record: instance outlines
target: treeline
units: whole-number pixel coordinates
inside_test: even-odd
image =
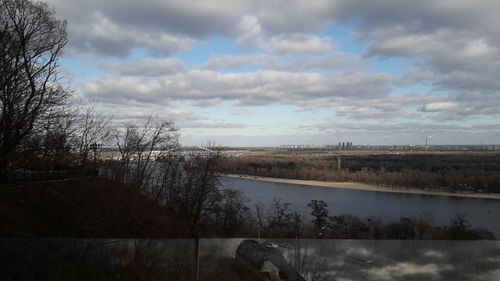
[[[229,158],[224,161],[221,172],[232,174],[237,174],[307,180],[334,181],[345,181],[358,182],[402,188],[417,188],[437,191],[460,192],[500,193],[500,153],[458,153],[456,154],[396,154],[327,156],[323,157],[313,156],[257,156],[251,157]]]
[[[495,239],[494,234],[483,228],[474,228],[463,214],[456,214],[447,225],[434,226],[428,219],[418,217],[402,217],[396,221],[390,221],[377,217],[362,218],[349,214],[329,215],[328,204],[321,200],[312,200],[308,205],[311,215],[305,218],[293,210],[290,203],[283,202],[275,197],[273,201],[268,207],[261,204],[255,205],[254,216],[249,218],[246,223],[241,225],[241,233],[253,237],[282,238],[322,238],[345,239],[398,239],[455,240]],[[248,232],[251,228],[253,231]]]
[[[490,239],[495,239],[495,237],[490,231],[480,228],[474,228],[469,222],[464,214],[457,214],[451,218],[448,225],[436,226],[432,225],[427,219],[420,217],[402,217],[397,221],[385,221],[374,216],[363,219],[353,215],[345,214],[330,216],[327,203],[321,200],[313,200],[307,205],[311,210],[312,221],[313,225],[312,230],[316,233],[318,237],[339,238],[364,239],[418,239],[451,240]]]

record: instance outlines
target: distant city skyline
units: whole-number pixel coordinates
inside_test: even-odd
[[[94,103],[119,123],[141,115],[152,114],[175,121],[179,128],[183,145],[196,145],[210,142],[226,146],[278,146],[285,143],[323,145],[348,140],[356,144],[425,144],[426,137],[430,144],[500,144],[500,81],[497,77],[500,72],[500,1],[410,1],[388,0],[365,1],[357,0],[235,1],[213,0],[204,1],[162,0],[145,1],[131,0],[47,0],[58,17],[68,21],[69,42],[61,63],[70,86],[75,91],[76,99]]]

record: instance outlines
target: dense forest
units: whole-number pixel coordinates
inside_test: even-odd
[[[225,159],[221,171],[225,173],[307,180],[359,182],[401,188],[416,188],[439,191],[462,192],[500,193],[500,153],[435,153],[365,154],[356,155],[323,156],[313,155],[277,155],[269,154]]]

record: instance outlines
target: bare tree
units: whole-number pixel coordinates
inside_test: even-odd
[[[183,170],[184,176],[178,190],[174,191],[175,196],[174,201],[177,211],[188,223],[191,235],[195,235],[201,224],[210,220],[214,213],[214,210],[221,199],[220,184],[220,176],[218,172],[218,166],[222,157],[221,151],[216,149],[207,154],[203,153],[190,156],[190,160],[185,163]]]
[[[277,237],[297,237],[301,236],[304,229],[304,227],[301,216],[298,212],[291,210],[290,206],[291,204],[286,202],[282,202],[282,200],[274,197],[273,200],[269,207],[267,208],[261,203],[254,205],[255,209],[255,218],[258,229],[258,236],[262,235],[264,237],[268,236]]]
[[[249,219],[250,215],[250,211],[246,204],[249,200],[244,197],[243,192],[237,190],[229,189],[222,189],[221,192],[221,199],[216,205],[214,210],[215,220],[216,224],[220,230],[219,232],[225,237],[229,237],[235,234],[236,231],[243,226],[245,222]]]
[[[284,202],[277,198],[273,198],[273,202],[272,202],[270,207],[267,211],[267,217],[266,215],[268,233],[274,236],[292,237],[300,234],[301,230],[301,219],[299,214],[290,210],[290,203]]]
[[[50,110],[61,104],[67,98],[67,92],[59,82],[61,77],[58,72],[58,60],[67,41],[66,22],[56,19],[55,14],[44,2],[35,2],[28,0],[0,0],[0,143],[0,165],[7,167],[10,154],[18,147],[22,140],[31,134],[36,126],[41,122]]]
[[[310,200],[312,201],[306,205],[312,209],[310,214],[316,218],[312,221],[316,226],[319,230],[320,230],[327,225],[328,215],[329,217],[329,212],[327,208],[329,206],[322,200]]]
[[[50,170],[57,166],[68,166],[72,165],[73,161],[71,154],[73,144],[72,139],[75,129],[75,116],[73,110],[61,107],[56,109],[54,107],[44,114],[44,122],[40,121],[35,130],[26,137],[19,143],[22,148],[22,152],[16,152],[15,166],[28,168],[34,168],[38,170]]]
[[[116,131],[115,138],[120,154],[120,168],[119,175],[124,183],[131,185],[141,190],[146,190],[151,191],[152,184],[155,180],[155,175],[158,171],[159,159],[163,158],[163,156],[178,147],[178,134],[173,122],[169,121],[164,121],[152,116],[148,116],[133,123],[126,123],[122,129]]]
[[[161,162],[159,166],[158,175],[154,184],[152,192],[153,198],[156,201],[160,203],[170,203],[174,201],[176,197],[176,193],[179,189],[185,174],[183,171],[183,164],[185,163],[185,159],[182,155],[177,155],[175,150],[169,150],[163,156],[157,160]]]
[[[332,216],[328,219],[330,219],[329,228],[333,231],[336,236],[340,236],[340,238],[344,238],[357,239],[365,238],[369,236],[369,227],[358,217],[354,215],[346,214],[336,216]]]
[[[78,127],[76,128],[77,132],[76,136],[76,147],[79,157],[80,165],[84,166],[87,164],[91,151],[95,148],[97,144],[107,144],[111,139],[112,132],[110,127],[110,123],[113,117],[107,117],[101,112],[97,111],[94,106],[89,105],[83,108],[82,112],[78,116],[77,123]]]
[[[218,171],[223,156],[220,149],[209,146],[201,151],[188,155],[184,155],[171,151],[158,160],[158,167],[152,193],[155,200],[172,208],[178,216],[178,220],[186,223],[190,235],[193,236],[205,230],[214,231],[230,236],[237,232],[250,217],[250,211],[246,204],[247,200],[240,191],[223,188],[221,184],[221,177]]]
[[[265,212],[265,206],[261,203],[260,202],[254,205],[255,211],[256,221],[258,229],[258,236],[260,239],[261,234],[266,234],[267,229],[267,225],[265,222],[264,214]]]

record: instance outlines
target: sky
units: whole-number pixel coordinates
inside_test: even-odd
[[[430,144],[500,144],[500,134],[500,2],[496,0],[422,0],[418,1],[384,0],[212,0],[197,1],[177,0],[47,0],[58,18],[67,20],[69,41],[61,61],[62,71],[75,93],[75,99],[95,104],[119,124],[150,114],[175,122],[180,131],[182,145],[202,145],[209,142],[225,146],[276,146],[284,144],[306,144],[319,145],[350,141],[354,144],[425,144],[426,137]]]

